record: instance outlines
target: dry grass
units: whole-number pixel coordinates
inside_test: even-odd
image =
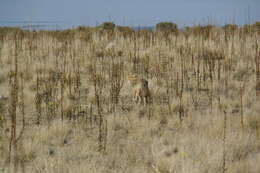
[[[247,172],[260,173],[260,101],[258,92],[259,78],[259,32],[253,29],[245,31],[239,28],[229,31],[211,26],[177,33],[167,33],[144,31],[127,32],[81,28],[73,30],[50,32],[45,31],[33,32],[11,29],[0,35],[0,96],[9,96],[8,100],[4,99],[0,100],[0,172],[99,172],[150,172],[158,173],[185,172],[202,173],[211,172]],[[128,81],[128,74],[137,74],[148,80],[153,102],[147,105],[137,105],[132,102],[131,85]]]

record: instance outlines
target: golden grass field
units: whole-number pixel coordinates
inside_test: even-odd
[[[18,29],[3,28],[0,32],[0,172],[43,173],[168,173],[260,173],[260,165],[260,44],[259,27],[227,29],[216,27],[191,28],[187,31],[169,32],[118,30],[113,31],[81,27],[64,31],[22,31]],[[133,89],[129,76],[134,74],[148,81],[152,102],[148,104],[137,104],[132,101]]]

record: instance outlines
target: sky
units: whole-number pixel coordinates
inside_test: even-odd
[[[27,21],[34,22],[41,21],[52,22],[59,25],[76,26],[82,25],[95,26],[106,21],[112,21],[117,25],[140,26],[152,26],[159,22],[167,21],[176,23],[180,26],[190,26],[198,24],[209,24],[222,25],[226,23],[235,23],[239,25],[247,23],[253,23],[256,21],[260,21],[260,0],[91,0],[10,0],[0,0],[0,24],[11,25],[11,22],[18,22]]]

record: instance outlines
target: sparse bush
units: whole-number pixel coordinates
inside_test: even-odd
[[[232,31],[232,32],[238,29],[238,26],[235,24],[226,24],[223,28],[227,31]]]
[[[83,26],[78,26],[76,29],[77,31],[82,32],[88,32],[89,31],[89,27]]]
[[[135,31],[131,28],[127,26],[118,26],[117,25],[116,30],[120,33],[126,38],[126,37],[130,37],[134,32]]]
[[[257,32],[257,28],[256,25],[250,24],[245,24],[247,25],[243,25],[240,29],[241,31],[247,34],[251,34],[255,32],[256,30]]]
[[[20,28],[16,27],[0,27],[0,38],[2,38],[6,36],[8,34],[12,33],[13,31],[13,33],[17,32],[21,32],[22,30]]]
[[[105,22],[101,25],[102,29],[107,30],[113,31],[115,29],[116,25],[112,22]]]
[[[192,27],[185,27],[185,31],[188,33],[193,34],[197,36],[203,36],[207,38],[209,38],[215,27],[214,25],[206,25],[204,26],[200,25],[196,25]]]
[[[178,27],[177,24],[170,22],[162,22],[157,24],[156,25],[156,31],[169,32],[176,32],[178,31]]]
[[[127,26],[117,26],[116,29],[120,32],[126,33],[130,33],[134,31],[133,29]]]
[[[68,29],[67,30],[57,31],[54,32],[53,36],[55,37],[60,41],[72,40],[74,37],[76,32],[74,31],[76,30]]]

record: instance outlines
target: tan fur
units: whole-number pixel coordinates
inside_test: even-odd
[[[151,98],[151,94],[148,85],[148,81],[146,79],[140,78],[135,74],[136,75],[132,75],[128,78],[133,88],[133,101],[136,103],[143,104],[147,104],[149,103]]]

